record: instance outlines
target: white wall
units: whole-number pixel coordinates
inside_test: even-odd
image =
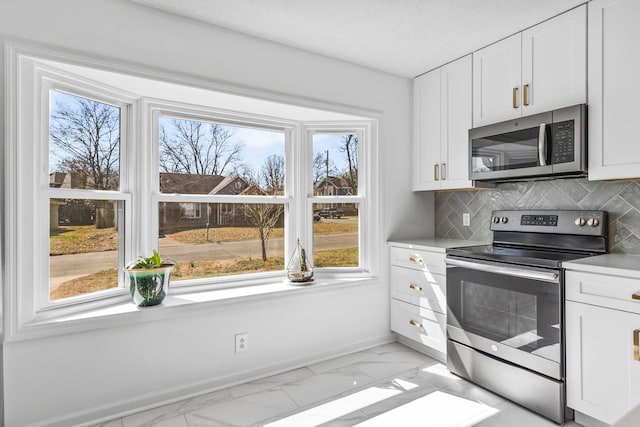
[[[254,303],[237,303],[164,321],[4,344],[4,392],[6,425],[69,425],[130,410],[142,405],[153,405],[178,396],[280,370],[368,346],[389,339],[387,268],[383,261],[378,284],[305,293]],[[386,238],[433,235],[433,196],[413,194],[410,190],[411,102],[411,81],[177,17],[122,0],[7,0],[0,2],[0,29],[5,40],[21,39],[120,64],[152,68],[276,94],[376,111],[381,115],[380,147],[383,225],[379,246],[384,260]],[[238,357],[233,354],[233,333],[242,331],[250,332],[250,351]]]

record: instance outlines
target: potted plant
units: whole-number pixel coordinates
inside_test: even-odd
[[[140,307],[144,307],[156,305],[161,303],[167,295],[171,273],[177,262],[172,259],[162,259],[157,251],[153,249],[153,255],[150,257],[144,257],[140,256],[126,265],[125,272],[129,283],[131,296],[134,304]]]

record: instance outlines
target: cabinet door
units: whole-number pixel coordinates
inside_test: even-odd
[[[472,183],[469,179],[469,146],[468,131],[472,126],[472,59],[470,54],[442,67],[441,72],[441,129],[442,133],[441,156],[441,165],[444,179],[441,183],[441,188],[446,189],[472,188]]]
[[[633,89],[640,73],[640,52],[635,45],[640,38],[640,27],[637,23],[640,12],[640,0],[595,0],[589,3],[588,39],[589,51],[589,120],[588,124],[589,140],[589,180],[633,178],[640,177],[640,143],[638,143],[638,117],[640,117],[640,105]]]
[[[440,82],[440,68],[418,77],[414,81],[414,130],[413,153],[413,190],[434,190],[440,188],[440,143],[441,139],[440,118],[441,105]]]
[[[473,53],[473,127],[520,117],[521,113],[521,34],[519,33]],[[514,101],[513,97],[514,90],[517,92]]]
[[[636,314],[568,301],[566,305],[566,324],[567,406],[608,424],[612,423],[640,403],[640,361],[634,360],[634,332],[640,329],[640,315]]]
[[[524,31],[522,35],[522,107],[523,115],[530,115],[577,104],[586,103],[587,57],[587,18],[586,14],[587,6],[583,5]]]

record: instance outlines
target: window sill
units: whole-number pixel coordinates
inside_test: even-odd
[[[161,305],[141,308],[129,302],[115,304],[110,306],[32,323],[25,325],[11,337],[7,337],[9,341],[19,341],[124,326],[129,326],[133,323],[147,322],[187,316],[202,311],[208,311],[213,307],[232,304],[237,304],[303,295],[348,287],[373,284],[376,278],[369,275],[360,275],[349,278],[317,278],[309,284],[296,285],[281,279],[259,284],[212,290],[176,293],[168,295]]]

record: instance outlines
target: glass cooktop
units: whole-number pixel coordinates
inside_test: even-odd
[[[492,245],[481,245],[468,247],[447,249],[446,254],[459,258],[464,258],[489,261],[502,262],[513,264],[544,267],[551,268],[561,268],[563,262],[570,261],[594,255],[597,253],[575,252],[543,249],[539,248],[528,248],[504,246]]]

